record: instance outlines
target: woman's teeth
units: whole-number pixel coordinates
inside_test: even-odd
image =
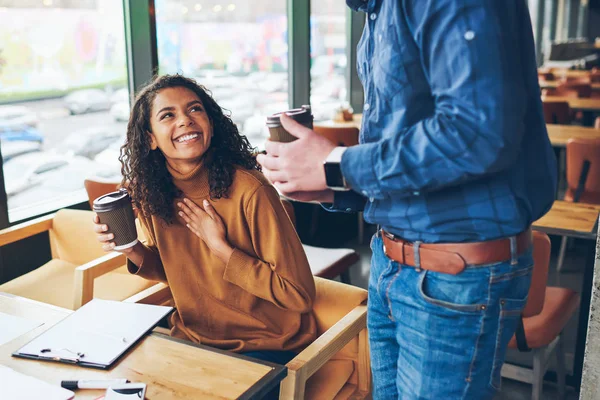
[[[182,143],[183,143],[187,141],[191,140],[199,136],[197,135],[199,134],[193,133],[195,134],[191,134],[185,135],[177,139],[177,142]]]

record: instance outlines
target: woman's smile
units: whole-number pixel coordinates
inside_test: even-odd
[[[185,133],[178,136],[174,139],[174,142],[178,144],[189,145],[197,142],[201,140],[202,138],[202,133],[198,131],[194,131],[186,133]]]

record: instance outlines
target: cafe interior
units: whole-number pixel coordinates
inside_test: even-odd
[[[265,362],[214,347],[171,337],[165,320],[156,321],[105,368],[85,368],[82,352],[71,363],[69,357],[21,357],[28,344],[67,324],[68,317],[100,300],[136,305],[175,306],[168,284],[129,274],[124,253],[103,251],[93,230],[94,200],[121,188],[122,174],[119,158],[135,94],[156,74],[184,74],[206,87],[257,152],[263,151],[269,132],[265,120],[274,113],[310,104],[315,132],[341,147],[359,145],[365,95],[356,71],[357,46],[365,26],[365,14],[352,11],[340,0],[0,0],[0,149],[2,156],[0,203],[0,398],[13,399],[4,385],[13,380],[31,388],[30,398],[72,398],[50,392],[64,381],[125,379],[145,385],[146,399],[208,399],[261,398],[279,385],[279,399],[360,399],[372,397],[369,343],[366,321],[371,251],[369,243],[376,230],[361,214],[331,213],[320,205],[280,198],[301,242],[317,287],[313,307],[316,323],[316,339],[297,351],[297,355],[285,365]],[[598,218],[600,210],[600,0],[527,0],[535,41],[541,99],[548,135],[558,161],[558,189],[550,212],[533,223],[536,273],[522,318],[526,344],[512,338],[502,370],[502,385],[495,399],[600,399],[600,326],[597,322],[600,303],[593,289],[599,287]],[[75,399],[98,399],[105,395],[105,388],[75,389]],[[138,240],[147,240],[138,223]]]

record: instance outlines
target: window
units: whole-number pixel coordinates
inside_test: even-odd
[[[3,154],[5,186],[8,197],[9,218],[11,222],[86,200],[83,182],[85,178],[95,176],[120,180],[120,167],[115,143],[120,144],[124,140],[129,112],[123,11],[122,0],[0,0],[0,126],[0,148]],[[102,163],[96,159],[105,151],[113,151],[100,157]],[[94,131],[90,133],[90,128],[100,128]]]
[[[346,47],[346,13],[347,7],[345,1],[333,0],[311,0],[311,67],[310,71],[311,79],[311,103],[315,120],[325,120],[332,119],[336,109],[347,103],[347,97],[346,70],[347,66]]]
[[[261,147],[268,136],[265,120],[268,115],[288,108],[287,21],[285,0],[258,1],[220,0],[156,0],[156,6],[158,59],[160,73],[181,73],[207,87],[221,106],[231,112],[231,117],[241,132],[247,136],[253,146]]]

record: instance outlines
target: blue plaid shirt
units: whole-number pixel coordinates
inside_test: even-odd
[[[556,162],[547,133],[543,116],[531,23],[525,0],[346,0],[349,7],[366,13],[366,24],[358,48],[357,68],[365,93],[360,146],[351,147],[343,154],[341,170],[353,191],[336,193],[333,209],[348,211],[364,210],[364,219],[408,240],[430,243],[483,241],[518,234],[550,209],[556,190]]]

